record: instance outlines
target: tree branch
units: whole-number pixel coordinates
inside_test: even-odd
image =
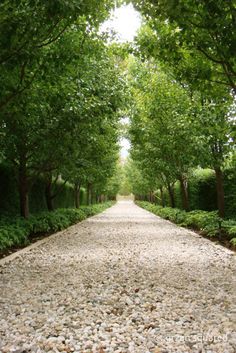
[[[41,48],[50,44],[56,41],[66,30],[69,26],[69,24],[67,24],[55,37],[49,40],[45,43],[43,43],[39,45],[36,46],[36,48]]]
[[[221,65],[225,64],[225,61],[213,58],[212,56],[205,51],[199,46],[197,46],[197,50],[201,52],[203,54],[210,60],[218,64],[222,64]]]
[[[28,84],[23,87],[20,90],[19,87],[1,102],[0,103],[0,109],[4,108],[12,99],[16,97],[22,93],[27,89],[28,89],[34,80],[39,70],[38,68],[34,74],[31,79],[28,83]]]

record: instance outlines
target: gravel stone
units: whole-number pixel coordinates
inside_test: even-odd
[[[234,330],[236,326],[236,309],[235,256],[233,252],[198,235],[162,219],[138,207],[132,202],[119,201],[116,205],[99,215],[90,218],[52,237],[7,262],[0,261],[0,353],[45,353],[130,353],[236,353],[236,338]]]

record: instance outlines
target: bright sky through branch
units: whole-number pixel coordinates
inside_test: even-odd
[[[130,144],[129,140],[125,138],[121,138],[123,139],[120,139],[120,145],[121,149],[120,152],[122,158],[126,158],[129,154]]]
[[[132,41],[141,25],[141,17],[139,13],[135,10],[132,4],[122,5],[121,7],[117,8],[112,12],[110,17],[101,27],[101,31],[113,31],[117,33],[117,40],[121,42]]]
[[[110,17],[101,27],[101,31],[116,32],[116,40],[120,42],[132,42],[137,32],[141,25],[141,16],[134,8],[132,4],[128,4],[115,9],[112,13]],[[130,142],[125,138],[120,138],[121,153],[121,157],[125,158],[129,155]]]

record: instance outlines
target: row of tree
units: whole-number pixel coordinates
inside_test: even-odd
[[[139,1],[133,1],[147,19],[137,38],[137,45],[136,58],[129,61],[130,85],[134,104],[131,113],[131,124],[129,133],[132,145],[133,168],[140,173],[145,181],[142,187],[152,194],[154,190],[159,189],[162,196],[164,187],[168,190],[171,206],[175,207],[173,188],[174,183],[178,180],[181,186],[183,207],[189,210],[188,185],[188,176],[192,169],[199,166],[212,168],[215,172],[216,179],[219,214],[223,217],[225,212],[224,201],[224,168],[226,164],[233,163],[235,146],[235,70],[236,66],[233,45],[235,33],[235,14],[232,2],[214,1]]]
[[[107,184],[115,169],[118,156],[118,129],[119,111],[123,103],[125,82],[121,73],[116,52],[112,46],[108,46],[104,35],[99,34],[99,25],[108,15],[113,2],[109,0],[97,1],[57,1],[51,0],[46,2],[12,1],[3,0],[0,6],[0,60],[1,64],[0,77],[0,128],[1,162],[12,164],[15,175],[18,179],[21,215],[26,218],[30,215],[28,197],[31,187],[38,178],[43,178],[45,182],[45,193],[48,209],[53,210],[53,185],[59,177],[75,186],[75,204],[79,208],[79,196],[81,185],[87,188],[88,200],[91,200],[92,191],[98,195],[105,193]]]

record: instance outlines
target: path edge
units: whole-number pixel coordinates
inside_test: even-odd
[[[44,238],[37,241],[27,246],[22,249],[20,249],[13,253],[1,259],[0,260],[0,266],[3,266],[9,262],[13,261],[16,258],[22,255],[23,255],[29,251],[36,248],[50,240],[55,238],[61,235],[65,232],[69,230],[73,227],[80,225],[86,222],[87,220],[92,219],[105,212],[109,209],[115,205],[112,205],[112,206],[97,214],[92,216],[88,217],[85,219],[70,226],[69,227],[55,233],[53,233],[49,235]]]

